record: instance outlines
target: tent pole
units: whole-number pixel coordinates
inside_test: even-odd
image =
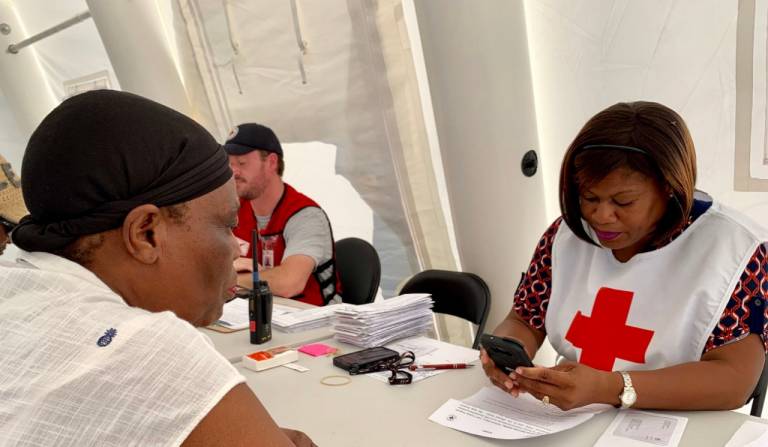
[[[7,48],[7,52],[13,54],[17,54],[21,49],[47,37],[81,22],[91,17],[90,11],[86,11],[61,23],[39,33],[21,41],[15,44],[10,44]]]

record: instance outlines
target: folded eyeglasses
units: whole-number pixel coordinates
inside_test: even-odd
[[[414,363],[415,359],[415,354],[411,351],[405,351],[397,358],[376,363],[365,369],[358,371],[358,374],[364,374],[369,373],[390,371],[391,375],[388,379],[389,385],[403,385],[412,383],[413,376],[407,370],[410,365]]]

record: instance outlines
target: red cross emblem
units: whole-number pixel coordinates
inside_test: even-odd
[[[653,335],[654,331],[626,325],[627,318],[633,297],[633,292],[614,289],[604,287],[599,289],[594,302],[591,316],[585,316],[579,311],[572,321],[565,338],[582,351],[578,362],[600,370],[611,371],[617,358],[637,363],[645,363],[645,354]]]

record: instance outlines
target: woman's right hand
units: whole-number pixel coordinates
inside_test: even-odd
[[[521,390],[517,381],[513,379],[498,368],[496,367],[494,362],[488,355],[485,349],[480,349],[480,358],[485,373],[493,384],[514,397],[518,397]]]

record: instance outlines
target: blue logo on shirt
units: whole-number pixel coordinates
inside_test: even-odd
[[[117,329],[111,328],[106,331],[104,335],[100,337],[97,341],[97,345],[100,347],[104,347],[110,344],[117,333]]]

